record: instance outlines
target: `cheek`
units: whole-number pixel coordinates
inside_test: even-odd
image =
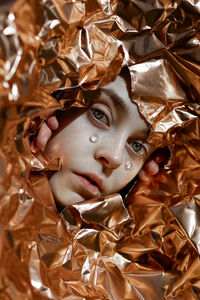
[[[135,178],[141,169],[143,165],[144,162],[140,160],[132,161],[131,161],[132,165],[131,169],[129,169],[127,170],[125,166],[127,161],[128,163],[130,160],[127,160],[117,171],[116,169],[115,177],[113,181],[113,186],[117,186],[119,190],[120,190],[126,186],[129,182]]]
[[[63,182],[62,182],[65,177],[63,177],[59,176],[61,175],[62,171],[58,171],[60,172],[55,173],[51,178],[49,181],[51,188],[52,191],[55,198],[55,199],[59,200],[62,199],[63,195],[64,195]]]
[[[70,125],[60,132],[53,138],[49,142],[46,149],[45,148],[45,153],[52,158],[59,157],[62,165],[62,170],[70,169],[74,169],[84,168],[86,161],[89,165],[94,155],[93,145],[90,140],[90,136],[95,135],[94,129],[91,125],[87,124],[86,120],[84,120],[83,125],[80,121],[77,125],[75,121],[74,124],[70,124]]]
[[[73,130],[68,130],[61,132],[52,139],[48,144],[45,150],[45,153],[52,158],[54,158],[59,157],[63,165],[70,163],[70,159],[74,157],[78,157],[80,155],[80,151],[82,147],[84,139],[83,135],[79,134],[77,134],[77,129],[75,133]]]

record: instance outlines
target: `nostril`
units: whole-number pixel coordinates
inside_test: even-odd
[[[98,158],[102,163],[109,164],[109,160],[104,157],[100,157]]]
[[[115,169],[119,167],[121,165],[123,156],[123,149],[125,149],[121,147],[115,148],[114,145],[111,145],[106,142],[106,145],[104,145],[96,150],[94,154],[94,158],[99,162],[106,167],[111,169]]]
[[[111,169],[115,169],[119,167],[121,163],[120,163],[118,159],[117,160],[113,159],[109,159],[108,157],[108,159],[105,157],[99,157],[98,159],[100,163],[106,167]]]

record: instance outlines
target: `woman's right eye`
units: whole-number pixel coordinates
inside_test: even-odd
[[[105,124],[108,125],[109,121],[105,113],[101,110],[96,108],[92,108],[91,111],[93,118],[97,120],[97,121]]]

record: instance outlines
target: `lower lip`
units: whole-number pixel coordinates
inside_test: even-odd
[[[100,193],[100,191],[98,187],[94,185],[84,177],[80,175],[76,174],[76,175],[78,178],[80,182],[82,187],[93,195],[96,195]]]

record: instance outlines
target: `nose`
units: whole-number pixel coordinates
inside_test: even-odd
[[[119,167],[122,163],[124,150],[125,144],[121,138],[121,140],[118,138],[114,138],[107,141],[105,140],[104,142],[100,143],[95,152],[95,159],[101,162],[102,164],[103,165],[108,168],[115,169]]]

